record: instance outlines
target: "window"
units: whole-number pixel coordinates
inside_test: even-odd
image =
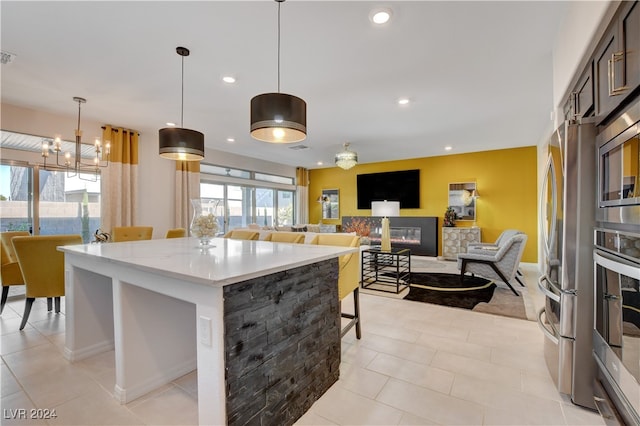
[[[33,200],[31,196],[33,184],[32,168],[15,165],[11,165],[0,164],[0,232],[13,231],[33,231]]]
[[[265,188],[256,188],[256,221],[254,222],[261,226],[274,226],[274,205],[275,207],[274,198],[274,190]]]
[[[100,227],[100,178],[95,182],[89,182],[80,178],[80,176],[68,177],[64,171],[49,171],[28,165],[9,163],[2,163],[0,167],[1,184],[0,189],[0,231],[26,230],[36,235],[71,234],[81,234],[85,243],[92,241],[93,234]]]
[[[215,200],[219,203],[217,214],[221,227],[225,232],[231,229],[245,227],[253,223],[263,227],[291,225],[295,223],[295,192],[294,179],[275,175],[229,169],[218,166],[202,165],[201,170],[201,182],[200,187],[202,200]],[[248,173],[254,179],[247,179],[246,183],[238,181],[239,176],[246,180],[244,173]]]
[[[289,226],[294,224],[294,192],[290,191],[278,190],[277,193],[277,226]]]
[[[100,177],[95,183],[81,179],[79,175],[68,177],[65,172],[39,170],[39,185],[41,189],[39,193],[39,234],[43,235],[66,234],[82,234],[83,242],[87,243],[92,240],[92,236],[100,226]],[[88,176],[84,179],[92,178]]]

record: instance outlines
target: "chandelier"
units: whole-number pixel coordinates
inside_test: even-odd
[[[340,152],[335,155],[335,164],[342,169],[347,170],[357,165],[358,161],[358,157],[356,153],[348,149],[350,143],[344,143],[344,150]]]
[[[75,133],[75,153],[73,157],[70,151],[63,152],[64,159],[61,163],[62,146],[63,142],[58,134],[53,140],[47,139],[43,140],[42,147],[43,166],[45,170],[57,170],[62,169],[66,171],[68,177],[74,177],[77,175],[81,180],[97,181],[100,168],[104,168],[109,165],[110,147],[109,141],[106,142],[103,149],[100,139],[96,137],[92,150],[95,155],[90,163],[86,163],[82,161],[82,154],[90,145],[82,143],[82,132],[80,129],[81,105],[86,102],[86,99],[79,97],[73,97],[73,100],[78,103],[78,124]],[[55,152],[56,158],[56,164],[52,165],[46,164],[51,151]],[[92,175],[92,177],[82,177],[85,175]],[[105,156],[107,161],[102,161]]]
[[[278,26],[277,41],[278,45],[277,56],[277,93],[266,93],[255,96],[251,100],[250,134],[255,139],[266,142],[275,143],[289,143],[300,142],[306,138],[306,102],[301,98],[288,94],[280,93],[280,5],[285,0],[275,0],[278,4]]]

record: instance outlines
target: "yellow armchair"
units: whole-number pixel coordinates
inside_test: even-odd
[[[112,232],[112,241],[115,242],[131,241],[144,240],[150,240],[152,237],[153,227],[147,226],[124,226],[122,227],[113,227]]]
[[[227,238],[235,239],[250,240],[258,240],[260,235],[258,231],[238,230],[230,230],[222,237]]]
[[[342,329],[341,335],[344,336],[354,325],[356,329],[356,338],[361,339],[361,331],[359,305],[359,288],[360,264],[359,253],[351,253],[339,257],[339,269],[338,288],[339,300],[342,301],[349,293],[353,293],[354,297],[354,314],[341,312],[341,317],[352,320]],[[309,244],[349,247],[360,247],[360,237],[356,235],[332,234],[318,234]]]
[[[30,236],[29,232],[25,231],[10,231],[0,233],[0,249],[1,255],[0,276],[0,280],[2,284],[2,292],[0,308],[0,314],[2,313],[7,299],[10,285],[24,285],[24,280],[11,241],[12,238],[16,236]]]
[[[165,238],[181,238],[186,236],[186,229],[184,228],[176,228],[172,229],[169,229],[166,233]]]
[[[299,244],[303,243],[305,239],[305,234],[296,232],[278,232],[274,233],[270,233],[265,237],[264,241],[281,242]]]
[[[21,236],[13,237],[12,242],[24,279],[26,287],[26,296],[25,307],[20,329],[21,330],[25,327],[35,298],[40,297],[48,297],[48,310],[52,311],[51,298],[55,298],[55,312],[60,313],[60,297],[64,296],[65,292],[64,253],[57,250],[58,246],[78,244],[83,244],[81,235],[48,235],[46,236]]]

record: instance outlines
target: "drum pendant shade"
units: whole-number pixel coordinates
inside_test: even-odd
[[[251,99],[250,135],[255,139],[265,142],[274,143],[293,143],[303,141],[306,137],[306,102],[298,97],[280,92],[280,14],[281,4],[286,0],[275,0],[278,5],[278,12],[277,39],[278,43],[277,56],[277,93],[264,93],[256,96]]]
[[[184,108],[184,58],[190,55],[189,49],[180,46],[176,48],[176,52],[181,58],[182,63],[181,82],[181,127],[175,127],[163,128],[159,130],[159,155],[164,158],[172,160],[191,161],[200,161],[205,157],[204,144],[204,136],[201,132],[189,129],[183,128]]]
[[[204,137],[203,133],[191,129],[171,127],[172,128],[164,128],[159,130],[159,153],[161,157],[172,160],[197,161],[204,159]]]
[[[291,95],[283,93],[265,93],[253,97],[251,101],[251,136],[257,140],[274,143],[292,143],[301,141],[306,138],[306,102],[301,98]]]

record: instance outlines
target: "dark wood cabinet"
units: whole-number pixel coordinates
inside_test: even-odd
[[[569,98],[566,103],[564,109],[565,120],[574,120],[582,117],[589,116],[593,113],[594,107],[594,95],[593,72],[593,62],[590,62],[579,79],[574,89],[570,94]]]
[[[625,66],[626,86],[629,93],[640,87],[640,5],[637,1],[628,3],[623,11],[621,18],[621,22],[622,40],[624,45],[625,59]]]
[[[621,7],[605,32],[595,52],[593,63],[595,90],[595,112],[598,122],[602,122],[620,105],[627,96],[640,86],[640,7],[637,1],[633,2],[622,2]]]

